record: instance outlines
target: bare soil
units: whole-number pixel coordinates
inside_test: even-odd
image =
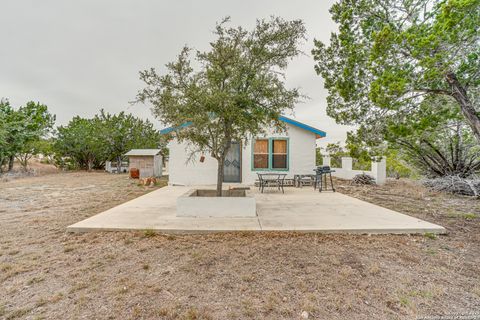
[[[46,175],[60,172],[60,169],[56,168],[54,165],[40,162],[36,159],[31,159],[26,170],[16,161],[14,162],[14,166],[11,172],[0,173],[0,183],[15,179],[23,178],[27,177],[38,176]]]
[[[346,182],[338,181],[340,192],[445,226],[449,232],[446,236],[369,235],[329,235],[286,233],[234,233],[199,235],[157,235],[150,231],[71,234],[65,232],[66,226],[152,190],[147,187],[139,186],[125,175],[77,172],[45,175],[0,183],[0,319],[280,319],[301,319],[308,314],[308,319],[414,319],[419,316],[480,312],[480,200],[433,193],[410,181],[391,181],[385,186],[349,186]]]

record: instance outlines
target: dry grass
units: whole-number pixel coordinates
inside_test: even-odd
[[[353,187],[341,182],[338,190],[359,198],[443,225],[449,230],[448,236],[371,236],[280,233],[235,233],[204,235],[161,235],[150,232],[69,234],[65,233],[66,226],[151,190],[137,185],[123,175],[110,175],[102,173],[68,173],[21,179],[0,184],[0,319],[40,318],[53,319],[79,318],[130,319],[300,319],[302,312],[308,312],[310,319],[412,319],[419,315],[428,315],[479,310],[480,306],[480,218],[480,204],[478,200],[431,193],[409,181],[394,181],[383,187]]]

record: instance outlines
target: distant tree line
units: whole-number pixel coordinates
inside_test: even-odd
[[[167,151],[165,138],[155,129],[150,121],[138,118],[124,112],[113,114],[108,113],[103,110],[92,118],[75,117],[66,125],[54,128],[55,116],[50,113],[46,105],[40,103],[30,102],[16,109],[11,106],[8,100],[2,99],[0,103],[0,172],[12,171],[15,159],[19,162],[25,171],[28,167],[28,161],[35,155],[41,154],[53,164],[64,169],[81,169],[90,170],[103,168],[106,161],[115,161],[120,166],[126,152],[135,148],[160,148],[165,155]]]

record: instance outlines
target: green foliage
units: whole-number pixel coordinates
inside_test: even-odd
[[[345,151],[343,147],[340,145],[340,141],[336,143],[329,143],[325,148],[325,154],[330,156],[331,157],[330,162],[331,160],[331,167],[336,168],[340,168],[342,167],[342,163],[341,158],[349,156],[347,151]]]
[[[197,52],[194,58],[196,71],[191,62],[190,48],[184,48],[175,62],[167,64],[167,74],[160,75],[153,69],[141,72],[140,77],[147,86],[139,92],[137,99],[141,102],[151,102],[155,116],[167,125],[176,127],[187,123],[191,124],[187,129],[176,131],[176,138],[180,141],[185,141],[191,145],[192,155],[198,152],[208,153],[218,161],[217,193],[220,197],[223,178],[223,161],[233,141],[245,143],[253,136],[263,133],[265,128],[273,125],[278,128],[284,128],[284,124],[278,119],[281,112],[292,108],[300,98],[299,89],[286,89],[284,82],[284,73],[290,60],[300,54],[299,45],[305,38],[305,27],[301,20],[287,21],[276,17],[269,20],[258,20],[255,27],[251,32],[241,27],[228,27],[229,18],[217,24],[214,34],[216,39],[210,43],[210,50],[205,52]]]
[[[355,134],[349,134],[347,140],[361,150],[365,150],[373,156],[387,154],[395,149],[401,160],[406,162],[408,166],[416,168],[415,172],[410,172],[411,177],[419,174],[429,177],[439,177],[449,175],[458,175],[462,177],[467,177],[477,172],[480,168],[480,148],[469,127],[464,124],[458,108],[452,101],[443,97],[433,96],[424,99],[412,116],[398,117],[385,124],[383,132],[380,136],[385,140],[379,141],[379,145],[373,146],[370,139],[374,133],[366,126],[360,126]],[[397,177],[403,176],[403,174],[395,170],[391,174]]]
[[[325,88],[329,91],[327,113],[343,124],[355,124],[359,126],[366,148],[373,148],[381,144],[389,133],[406,137],[410,133],[435,127],[438,121],[445,123],[460,118],[470,126],[472,134],[480,141],[480,121],[478,112],[480,97],[480,0],[422,0],[418,1],[386,0],[341,0],[333,5],[330,10],[333,20],[339,24],[339,32],[333,33],[328,45],[315,40],[314,57],[317,63],[314,69],[325,79]],[[443,99],[445,107],[435,109],[439,104],[423,103],[432,99]]]
[[[0,172],[2,172],[2,169],[8,160],[13,151],[10,145],[11,138],[14,125],[13,120],[14,110],[10,105],[8,100],[2,99],[0,101]]]
[[[43,163],[54,164],[54,154],[55,156],[54,147],[54,143],[55,139],[52,137],[53,138],[45,139],[41,139],[37,141],[34,145],[35,150],[36,148],[36,153],[45,156],[42,160]]]
[[[67,126],[60,126],[57,130],[58,132],[55,144],[55,149],[60,159],[59,165],[63,167],[65,165],[70,166],[74,163],[76,167],[89,170],[101,167],[108,156],[106,147],[102,137],[102,127],[100,122],[97,118],[91,119],[86,119],[76,116],[71,120]]]
[[[14,156],[19,160],[22,166],[26,169],[30,158],[39,152],[37,146],[40,140],[46,138],[51,131],[55,121],[55,116],[49,113],[47,106],[39,103],[29,102],[24,106],[22,106],[16,110],[10,106],[8,100],[0,100],[0,166],[5,165],[8,159],[10,171]]]
[[[480,170],[480,146],[471,133],[471,129],[467,127],[462,122],[458,121],[456,122],[450,122],[441,127],[438,127],[434,130],[422,132],[413,136],[398,140],[397,145],[401,147],[407,158],[412,163],[427,177],[439,177],[452,175],[456,175],[462,178],[466,178],[476,173]]]
[[[146,229],[145,231],[144,229],[143,236],[147,238],[155,237],[158,234],[154,231],[156,230],[150,229]]]
[[[386,155],[386,165],[387,177],[396,178],[396,179],[403,178],[417,178],[415,171],[408,165],[406,161],[402,159],[401,153],[397,150],[389,149]]]
[[[120,163],[125,153],[132,149],[139,148],[162,148],[164,151],[166,144],[166,140],[160,136],[159,132],[153,128],[153,124],[147,120],[143,120],[122,112],[113,115],[101,110],[100,114],[91,119],[82,118],[77,116],[72,119],[67,126],[62,126],[58,128],[58,132],[54,147],[56,154],[56,162],[58,166],[70,169],[77,168],[85,169],[89,170],[102,168],[107,160],[115,160]]]
[[[426,232],[425,234],[424,232],[424,237],[431,240],[436,240],[438,236],[435,234],[430,232]]]
[[[134,117],[133,115],[122,112],[112,115],[101,110],[100,114],[95,117],[95,121],[101,126],[100,135],[106,148],[105,152],[107,156],[106,160],[116,160],[119,167],[125,153],[132,149],[142,148],[151,149],[159,148],[160,144],[163,149],[162,155],[166,152],[166,143],[165,136],[161,136],[159,132],[153,128],[153,124],[149,121]]]
[[[342,157],[352,157],[352,168],[355,170],[362,170],[367,171],[371,169],[371,158],[369,154],[365,152],[358,152],[358,151],[353,144],[348,144],[345,148],[340,145],[340,142],[335,143],[330,143],[324,148],[317,149],[317,156],[321,157],[324,155],[330,155],[330,163],[331,167],[336,168],[342,168]]]
[[[323,159],[322,148],[316,148],[316,166],[322,166],[323,164]]]

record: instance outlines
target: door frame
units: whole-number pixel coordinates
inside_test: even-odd
[[[222,181],[224,182],[222,183],[242,183],[243,179],[243,159],[242,142],[237,142],[239,149],[239,162],[240,166],[239,171],[239,181],[231,182]],[[225,176],[224,175],[223,180],[225,180]]]

